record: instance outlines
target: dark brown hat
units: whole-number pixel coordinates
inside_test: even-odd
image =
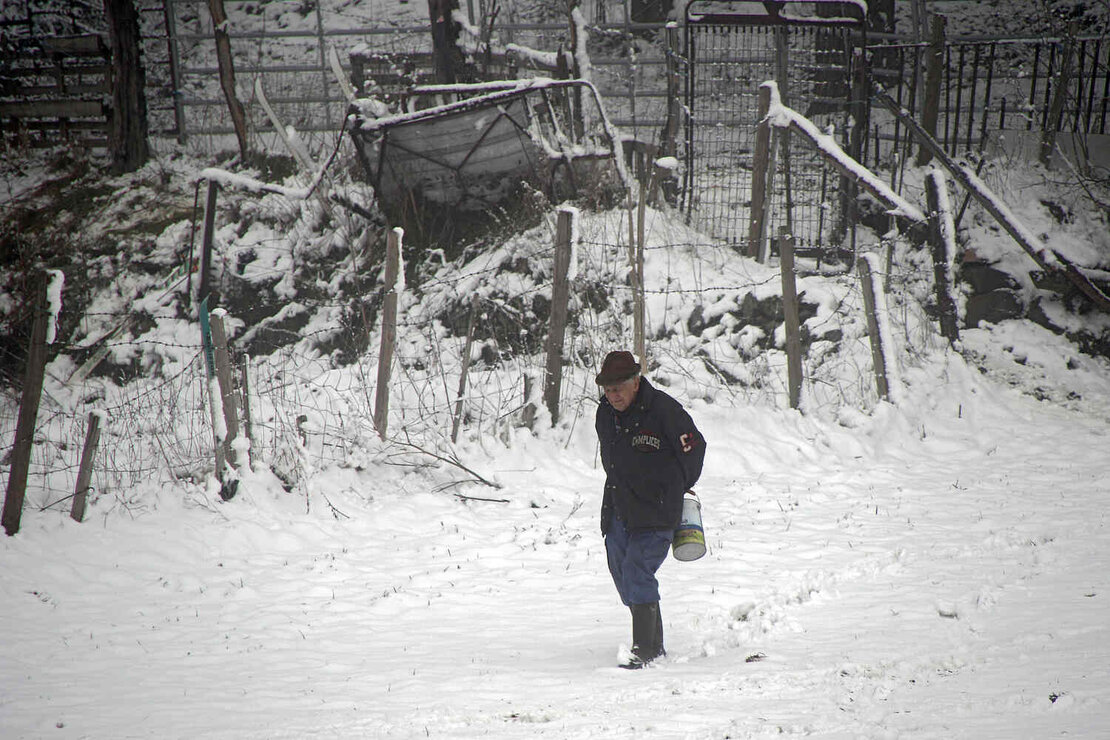
[[[595,383],[600,386],[616,384],[633,377],[639,373],[641,368],[629,351],[613,351],[606,356],[600,372],[595,379]]]

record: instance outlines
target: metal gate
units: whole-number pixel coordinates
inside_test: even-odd
[[[693,0],[686,5],[686,168],[682,196],[689,223],[739,249],[747,251],[753,151],[757,117],[758,86],[766,80],[776,80],[784,103],[807,116],[825,130],[831,130],[846,149],[851,149],[852,128],[864,115],[863,108],[852,117],[852,48],[862,38],[864,16],[858,3],[727,3]],[[849,199],[847,187],[809,148],[790,145],[787,138],[776,150],[769,223],[774,231],[787,226],[801,249],[822,253],[843,240]],[[750,10],[720,10],[721,6],[746,8]]]

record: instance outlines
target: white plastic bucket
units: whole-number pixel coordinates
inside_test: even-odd
[[[706,545],[701,515],[701,505],[694,491],[687,491],[684,497],[680,525],[676,528],[672,544],[674,559],[681,561],[692,561],[700,558],[706,554]]]

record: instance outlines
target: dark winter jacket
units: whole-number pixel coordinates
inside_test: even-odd
[[[632,404],[622,413],[617,412],[603,396],[597,411],[595,424],[600,444],[602,463],[607,476],[602,505],[601,519],[602,533],[606,532],[612,515],[622,519],[629,530],[675,529],[680,520],[684,492],[694,486],[701,473],[705,452],[705,441],[687,412],[675,399],[652,386],[645,378],[641,378],[639,390]]]

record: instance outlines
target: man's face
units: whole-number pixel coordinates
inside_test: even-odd
[[[640,376],[638,376],[613,384],[603,386],[603,391],[607,399],[611,405],[616,411],[621,412],[625,411],[632,403],[638,391],[640,383]]]

